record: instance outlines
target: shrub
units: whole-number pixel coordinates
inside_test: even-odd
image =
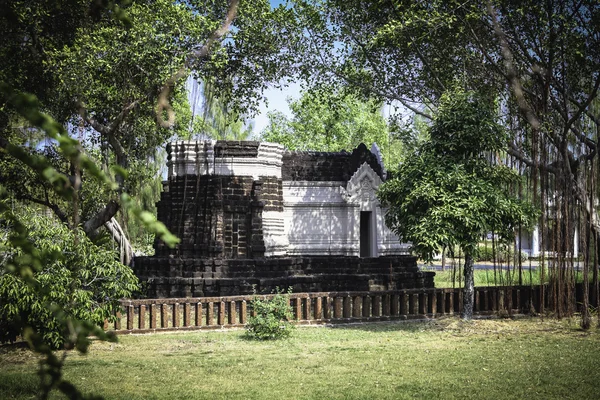
[[[52,218],[37,214],[33,211],[25,210],[19,218],[29,232],[28,238],[40,252],[42,256],[42,268],[33,274],[33,278],[37,283],[37,288],[29,287],[18,273],[12,272],[7,267],[13,258],[24,257],[17,248],[13,248],[8,238],[12,228],[0,219],[0,294],[0,343],[15,341],[26,326],[30,326],[41,335],[44,342],[53,348],[60,348],[65,341],[64,327],[55,316],[54,312],[59,308],[69,317],[99,325],[106,319],[113,322],[115,318],[114,314],[120,307],[119,299],[130,296],[132,292],[138,288],[137,279],[130,268],[118,262],[116,252],[94,245],[82,231],[74,231]]]
[[[492,261],[494,258],[494,253],[492,247],[488,247],[480,246],[478,249],[478,253],[476,257],[476,261]]]
[[[290,287],[287,294],[277,288],[272,299],[262,298],[255,296],[250,304],[250,308],[252,315],[248,320],[246,327],[246,333],[249,338],[261,340],[271,340],[284,338],[289,336],[294,328],[294,325],[290,322],[293,318],[292,309],[289,303],[289,298],[288,294],[292,292]]]
[[[497,246],[496,251],[495,258],[497,262],[505,263],[510,258],[511,264],[515,259],[514,254],[514,250],[510,248],[507,249],[507,246]],[[479,246],[478,253],[476,257],[476,261],[494,261],[494,252],[492,246]],[[524,252],[520,252],[520,257],[522,263],[528,260],[528,255]]]

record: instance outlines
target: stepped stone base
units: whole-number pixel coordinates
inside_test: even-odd
[[[147,286],[147,296],[153,298],[219,296],[252,294],[255,289],[257,293],[271,293],[277,288],[285,290],[291,287],[293,292],[358,291],[368,291],[434,287],[434,272],[419,272],[416,262],[416,258],[412,256],[393,256],[370,258],[331,256],[280,257],[249,259],[180,258],[169,256],[136,258],[134,269],[136,274]]]

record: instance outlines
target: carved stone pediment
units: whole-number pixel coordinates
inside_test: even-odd
[[[378,202],[375,194],[377,189],[382,182],[382,180],[374,170],[365,161],[359,168],[350,179],[347,184],[346,189],[341,189],[345,199],[349,203]]]

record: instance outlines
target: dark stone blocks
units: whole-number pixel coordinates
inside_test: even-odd
[[[260,142],[256,141],[217,141],[214,148],[215,153],[216,157],[220,157],[221,158],[226,157],[249,158],[256,158],[258,155],[258,151]]]
[[[284,181],[297,181],[301,180],[312,181],[348,181],[361,165],[366,162],[383,180],[383,171],[375,155],[369,151],[364,144],[361,144],[350,153],[344,151],[336,153],[328,152],[303,152],[299,151],[293,152],[288,152],[283,155],[282,177]]]
[[[155,245],[157,256],[235,258],[248,258],[263,257],[265,250],[261,215],[263,211],[283,211],[283,199],[282,180],[275,177],[261,177],[256,181],[250,176],[205,176],[188,175],[170,178],[168,182],[168,191],[162,193],[158,206],[158,219],[164,223],[169,230],[181,238],[181,243],[174,249],[170,249],[158,241]],[[254,148],[258,152],[258,142],[222,142],[221,151],[249,151]]]
[[[384,257],[376,258],[339,257],[302,257],[235,259],[155,257],[141,257],[136,259],[134,270],[141,280],[147,283],[147,297],[195,297],[252,294],[255,287],[258,293],[269,293],[278,288],[285,290],[290,287],[296,292],[341,291],[368,291],[434,287],[434,272],[420,272],[417,267],[415,257],[409,256]]]

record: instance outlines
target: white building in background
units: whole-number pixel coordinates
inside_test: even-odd
[[[545,243],[544,247],[546,250],[542,249],[542,243],[540,235],[539,226],[536,225],[532,231],[526,231],[522,230],[516,237],[516,249],[518,250],[520,246],[522,252],[526,253],[530,257],[539,258],[544,252],[546,256],[553,256],[552,249],[552,243]],[[573,257],[578,257],[579,239],[579,235],[576,227],[573,232]]]

